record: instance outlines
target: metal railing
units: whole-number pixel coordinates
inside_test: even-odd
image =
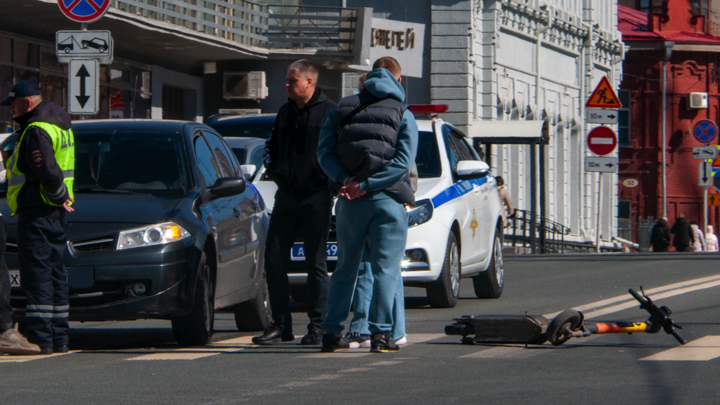
[[[247,0],[112,0],[110,5],[113,9],[154,21],[170,24],[244,45],[275,50],[300,51],[304,52],[314,50],[345,53],[353,53],[358,16],[358,9],[345,8],[284,5],[269,5]]]
[[[535,233],[536,253],[557,253],[561,254],[570,253],[588,253],[595,252],[596,246],[592,243],[585,243],[565,240],[565,236],[570,233],[570,228],[564,225],[537,215],[536,218],[536,229]],[[531,211],[516,209],[512,218],[508,218],[505,233],[505,242],[514,247],[532,248],[533,236],[531,233]],[[623,249],[607,246],[601,246],[601,251],[608,252],[617,252]]]

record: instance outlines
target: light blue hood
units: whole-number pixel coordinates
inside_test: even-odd
[[[389,97],[391,97],[401,102],[405,103],[405,92],[401,85],[387,69],[383,68],[379,68],[371,71],[368,75],[366,80],[363,84],[364,89],[377,98],[382,99]]]

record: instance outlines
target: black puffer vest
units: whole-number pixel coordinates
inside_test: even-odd
[[[341,163],[358,182],[362,182],[376,173],[392,160],[396,153],[398,134],[407,106],[392,98],[386,98],[368,106],[351,118],[345,126],[338,129],[338,141],[336,152]],[[350,114],[363,103],[372,100],[372,95],[366,92],[342,99],[336,108],[335,122],[341,125]],[[409,173],[393,185],[382,191],[400,203],[414,205],[415,201],[414,194],[410,181]]]

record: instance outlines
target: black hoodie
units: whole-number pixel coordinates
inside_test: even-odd
[[[681,217],[676,220],[670,231],[675,235],[672,243],[676,250],[677,251],[688,251],[689,246],[694,243],[694,235],[692,229],[690,225],[684,217]]]
[[[328,113],[335,105],[318,87],[313,96],[306,105],[301,108],[292,100],[281,107],[276,117],[275,125],[272,136],[268,141],[267,155],[265,160],[268,177],[275,182],[280,190],[301,197],[307,197],[319,191],[329,189],[329,180],[319,165],[317,158],[317,152],[319,133]]]
[[[47,205],[43,200],[40,193],[40,184],[47,190],[58,190],[64,187],[62,170],[57,164],[55,157],[52,140],[47,132],[36,126],[32,126],[22,137],[22,143],[16,148],[18,167],[21,172],[26,174],[26,182],[23,186],[18,196],[18,214],[42,215],[58,215],[64,218],[65,212],[62,207],[55,207]],[[64,130],[71,129],[71,117],[65,110],[50,101],[43,101],[34,109],[14,119],[21,127],[19,133],[23,133],[30,123],[41,122],[55,125]],[[50,200],[56,204],[61,205],[70,197],[66,188],[57,198]]]
[[[656,223],[652,229],[651,236],[651,243],[653,247],[653,252],[666,252],[668,247],[670,246],[670,233],[668,225],[666,219],[660,218]]]

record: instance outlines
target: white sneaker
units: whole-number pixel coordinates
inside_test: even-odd
[[[348,332],[343,338],[348,344],[351,349],[364,348],[370,348],[371,340],[369,335],[362,335],[356,332]]]
[[[401,346],[407,344],[407,340],[406,336],[401,337],[401,338],[394,341],[396,346]]]

